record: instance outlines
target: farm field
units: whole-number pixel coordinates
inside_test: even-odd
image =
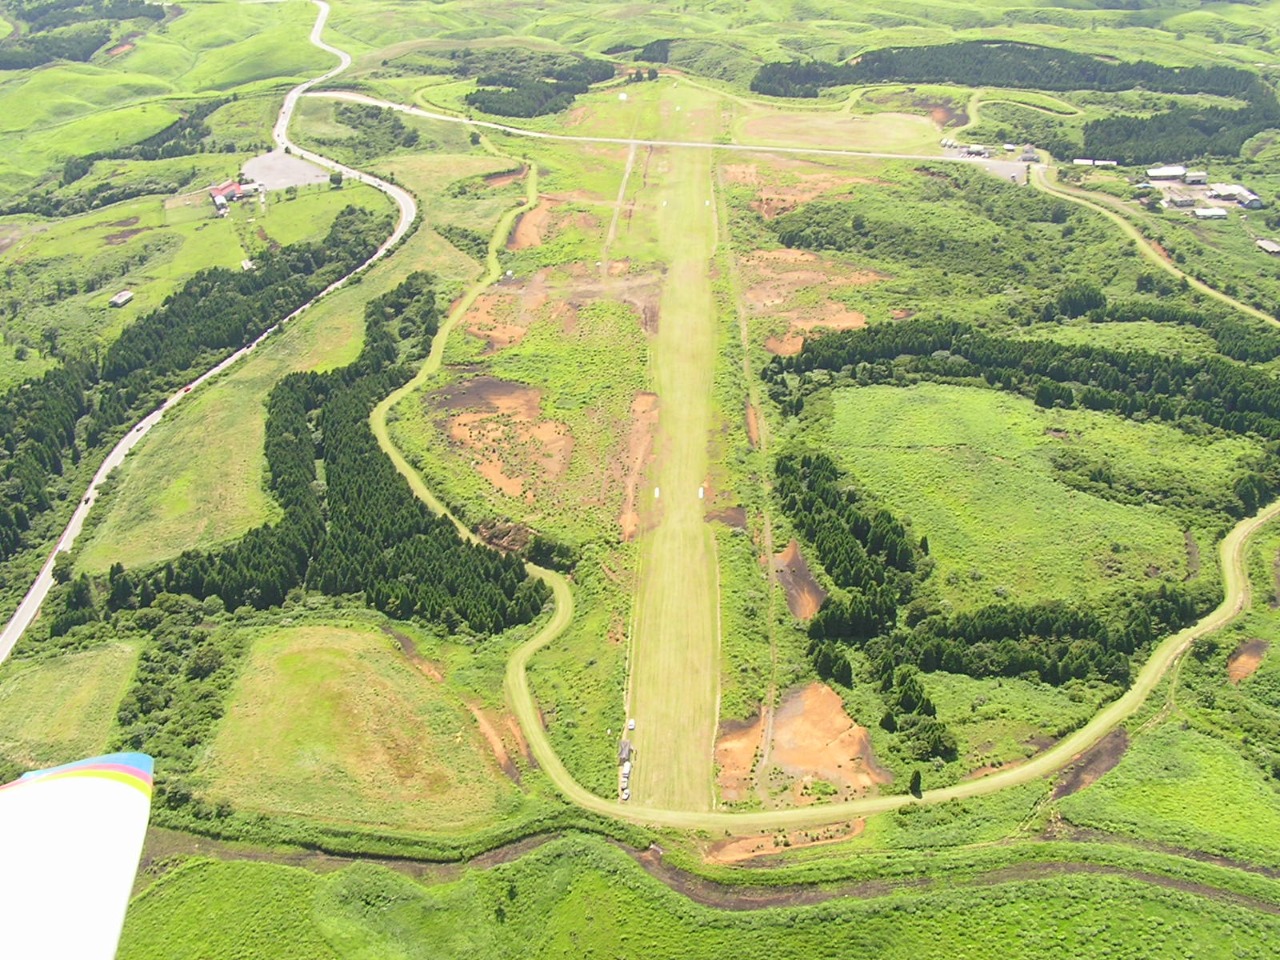
[[[1190,575],[1215,577],[1204,548],[1205,568],[1192,575],[1186,537],[1188,518],[1164,506],[1119,504],[1065,485],[1052,460],[1070,450],[1089,460],[1103,457],[1136,488],[1153,490],[1190,488],[1221,493],[1229,488],[1233,465],[1254,451],[1252,443],[1238,439],[1192,438],[1171,428],[1153,424],[1140,425],[1088,411],[1042,410],[1027,400],[984,389],[922,384],[906,389],[879,386],[834,391],[830,420],[811,423],[851,475],[900,513],[911,517],[937,565],[929,582],[941,598],[961,607],[1007,598],[1021,601],[1086,596],[1163,579],[1179,582]],[[1210,532],[1191,528],[1191,539],[1208,547]]]
[[[230,799],[240,809],[336,821],[441,832],[485,825],[519,807],[518,793],[500,768],[476,720],[444,685],[438,667],[410,662],[389,632],[371,629],[311,626],[268,631],[256,638],[208,757],[197,772],[210,796]]]

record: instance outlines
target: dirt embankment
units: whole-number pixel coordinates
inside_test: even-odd
[[[860,835],[865,827],[865,820],[859,819],[847,823],[820,829],[783,831],[778,833],[726,838],[713,844],[705,851],[704,858],[707,862],[722,864],[740,864],[789,850],[838,843]]]
[[[630,407],[631,423],[627,445],[623,508],[619,520],[623,542],[630,541],[640,532],[640,521],[638,500],[640,483],[653,454],[653,442],[658,420],[659,406],[658,395],[642,391],[636,395]]]
[[[816,614],[827,594],[816,581],[801,551],[797,540],[793,538],[784,550],[773,558],[774,575],[786,593],[788,607],[792,615],[802,620],[808,620]]]
[[[749,443],[753,449],[759,448],[760,442],[759,415],[753,404],[747,402],[745,411],[746,427]]]
[[[1086,788],[1116,766],[1124,756],[1129,744],[1128,733],[1122,728],[1116,728],[1083,754],[1062,773],[1052,793],[1052,799],[1057,800]]]
[[[1256,672],[1269,648],[1270,644],[1259,639],[1242,642],[1230,655],[1227,664],[1228,679],[1233,685],[1237,685],[1244,679]]]

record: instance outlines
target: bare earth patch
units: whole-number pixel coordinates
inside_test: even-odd
[[[836,843],[861,835],[865,827],[865,820],[859,819],[849,823],[826,828],[805,831],[799,830],[743,837],[732,837],[712,844],[707,850],[704,858],[706,862],[722,864],[734,864],[793,849]]]
[[[754,406],[748,401],[745,413],[748,438],[752,448],[759,448],[760,436],[758,414]]]
[[[642,392],[636,395],[631,405],[631,426],[628,438],[624,502],[619,520],[623,542],[630,541],[639,533],[640,527],[637,498],[639,483],[652,456],[654,435],[658,420],[658,396],[652,393]]]
[[[746,799],[754,789],[754,769],[762,748],[764,719],[762,711],[755,719],[744,721],[727,721],[721,724],[721,732],[715,744],[714,755],[717,768],[717,782],[722,800],[726,802],[736,802]]]
[[[1254,673],[1259,667],[1271,644],[1258,639],[1242,642],[1230,655],[1227,664],[1228,680],[1234,685],[1238,685],[1241,681]]]
[[[544,242],[550,224],[552,211],[557,204],[548,197],[542,196],[537,206],[518,217],[506,244],[507,250],[516,251],[540,246]]]
[[[544,269],[534,274],[527,282],[520,284],[504,283],[495,288],[497,292],[480,295],[468,311],[466,319],[468,334],[486,342],[485,354],[492,354],[521,341],[528,329],[548,300],[547,281],[548,271]]]
[[[1118,764],[1127,750],[1129,743],[1127,732],[1122,728],[1117,728],[1079,757],[1062,775],[1052,793],[1052,799],[1057,800],[1086,788]]]
[[[483,179],[486,185],[492,188],[500,188],[508,186],[523,179],[527,171],[527,166],[522,165],[518,170],[490,174]]]
[[[844,265],[830,262],[811,252],[784,248],[770,251],[758,250],[744,257],[740,262],[745,284],[744,298],[748,308],[754,315],[789,320],[786,334],[768,337],[764,347],[776,355],[792,356],[802,349],[805,334],[817,329],[848,330],[866,326],[866,315],[820,293],[823,288],[835,291],[874,283],[887,278],[883,274],[868,270],[849,271]]]
[[[534,502],[536,486],[542,481],[557,479],[568,466],[574,440],[565,423],[541,418],[541,391],[533,387],[488,376],[478,376],[451,386],[427,399],[430,408],[456,411],[441,424],[451,441],[471,451],[476,470],[506,495]]]
[[[880,785],[891,781],[892,775],[877,764],[866,728],[857,724],[847,715],[839,695],[826,684],[813,683],[789,693],[774,715],[772,740],[768,752],[768,762],[756,775],[762,786],[783,805],[809,805],[823,798],[836,802],[871,793]]]
[[[104,243],[111,246],[122,245],[135,236],[148,231],[153,228],[144,227],[124,229],[114,233],[104,236]]]
[[[798,619],[807,620],[815,615],[827,595],[817,582],[800,550],[797,540],[793,538],[785,549],[773,558],[774,574],[786,593],[789,611]]]

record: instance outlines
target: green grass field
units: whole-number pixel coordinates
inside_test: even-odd
[[[514,862],[488,870],[469,870],[454,882],[427,886],[378,866],[361,865],[323,876],[265,863],[194,861],[164,876],[132,903],[120,952],[122,960],[216,956],[289,958],[353,956],[459,958],[604,956],[691,958],[737,955],[789,958],[862,954],[886,958],[984,957],[1004,952],[1027,958],[1181,956],[1270,957],[1267,939],[1280,934],[1277,918],[1251,906],[1126,877],[1059,870],[995,873],[990,883],[948,885],[924,892],[906,889],[862,900],[852,896],[813,906],[732,911],[698,906],[648,876],[622,852],[593,840],[570,837],[550,842]]]
[[[452,692],[407,661],[390,636],[371,628],[310,627],[284,628],[256,638],[212,748],[197,775],[206,781],[209,796],[230,799],[238,808],[338,821],[443,832],[481,826],[501,817],[520,803],[512,783],[505,778],[471,715]]]
[[[0,757],[31,767],[58,765],[102,752],[110,738],[117,707],[131,679],[139,650],[136,644],[116,643],[51,659],[9,661],[0,672]]]
[[[1151,733],[1137,737],[1119,765],[1093,785],[1059,803],[1062,816],[1078,825],[1130,836],[1158,839],[1161,843],[1258,862],[1273,863],[1280,840],[1280,795],[1271,781],[1226,744],[1193,730],[1183,730],[1171,722]]]
[[[1228,487],[1234,466],[1256,448],[1246,440],[1195,438],[1163,425],[1133,423],[1087,411],[1042,410],[1023,398],[975,388],[923,384],[907,389],[884,387],[840,390],[834,393],[830,421],[815,423],[835,456],[859,483],[902,515],[911,516],[916,532],[927,537],[937,567],[930,581],[942,598],[962,607],[1004,598],[1021,601],[1098,595],[1122,586],[1183,579],[1188,572],[1184,517],[1166,507],[1121,505],[1068,487],[1056,478],[1052,458],[1065,450],[1106,461],[1140,487],[1221,490]]]

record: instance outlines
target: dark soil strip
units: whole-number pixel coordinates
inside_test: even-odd
[[[1122,728],[1117,728],[1107,735],[1093,747],[1087,751],[1064,772],[1054,789],[1052,799],[1057,800],[1074,793],[1090,785],[1117,765],[1127,750],[1129,744],[1127,732]]]
[[[1184,580],[1189,581],[1194,579],[1199,575],[1201,567],[1201,561],[1199,547],[1191,532],[1188,530],[1184,532],[1184,542],[1187,558],[1187,572]]]

